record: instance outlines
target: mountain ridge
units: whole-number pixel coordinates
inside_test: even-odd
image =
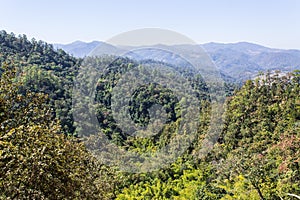
[[[287,50],[267,47],[261,45],[248,42],[226,43],[220,43],[210,42],[210,43],[190,45],[191,44],[183,45],[173,45],[172,47],[183,50],[186,48],[195,52],[200,45],[210,57],[220,72],[230,77],[232,77],[237,81],[242,81],[254,78],[260,72],[279,70],[283,72],[289,72],[300,68],[300,50],[292,49]],[[76,57],[84,58],[92,53],[92,55],[105,55],[103,54],[121,55],[133,49],[144,48],[152,48],[154,49],[163,46],[162,44],[136,47],[124,46],[116,46],[100,41],[85,42],[79,41],[75,41],[71,43],[62,45],[60,44],[53,44],[56,49],[60,48]],[[164,58],[164,61],[172,61],[173,58],[160,53],[147,51],[143,53],[144,55],[149,53],[158,58]],[[140,57],[135,54],[136,58],[140,59]]]

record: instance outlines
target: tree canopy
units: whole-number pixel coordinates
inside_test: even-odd
[[[86,58],[87,62],[74,58],[63,51],[53,49],[52,45],[33,39],[29,41],[25,35],[17,36],[1,31],[0,36],[0,174],[0,199],[213,199],[290,199],[300,194],[300,72],[296,71],[285,74],[266,72],[255,80],[248,80],[241,86],[231,83],[225,83],[226,101],[224,105],[223,124],[220,135],[212,150],[204,157],[197,157],[211,124],[212,102],[208,86],[196,72],[185,68],[151,60],[138,61],[127,58],[108,56]],[[124,74],[135,68],[142,70],[147,64],[166,65],[178,71],[192,87],[200,110],[195,138],[187,149],[173,162],[154,171],[135,173],[124,172],[116,167],[106,165],[87,149],[82,139],[76,133],[89,124],[75,124],[73,119],[72,100],[74,81],[79,72],[79,66],[85,67],[87,63],[102,73],[95,82],[91,82],[85,86],[96,89],[94,97],[97,121],[100,128],[99,134],[103,134],[111,143],[129,152],[152,155],[165,146],[178,134],[178,128],[182,119],[182,114],[189,109],[178,106],[183,99],[178,99],[172,90],[156,83],[141,85],[135,89],[127,106],[131,120],[136,126],[146,127],[150,122],[151,114],[149,110],[155,104],[160,105],[166,112],[166,120],[163,127],[155,134],[150,133],[149,137],[140,137],[128,134],[114,119],[112,107],[112,93]],[[89,80],[87,76],[82,76],[79,81]],[[86,106],[84,101],[81,106]]]

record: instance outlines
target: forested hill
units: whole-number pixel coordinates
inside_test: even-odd
[[[31,64],[32,65],[36,64],[46,69],[50,69],[54,70],[55,67],[61,71],[65,71],[70,70],[71,72],[72,67],[76,64],[77,60],[62,50],[54,50],[53,45],[47,43],[42,41],[38,41],[33,38],[30,42],[27,38],[26,35],[22,35],[16,36],[12,33],[9,34],[4,31],[0,31],[0,37],[1,63],[11,61],[16,61],[18,64],[23,65]]]
[[[165,120],[161,129],[155,133],[151,132],[145,137],[128,134],[124,130],[129,124],[120,127],[114,118],[112,107],[112,93],[127,72],[134,69],[144,70],[147,64],[161,66],[167,63],[150,60],[138,61],[127,58],[108,56],[87,58],[84,62],[67,54],[61,50],[54,50],[52,46],[41,41],[29,41],[25,35],[17,36],[0,31],[0,54],[1,68],[0,91],[0,199],[168,199],[204,199],[213,200],[217,199],[230,200],[238,199],[271,200],[290,199],[300,194],[300,71],[294,71],[287,73],[266,73],[253,80],[247,80],[241,88],[226,87],[226,101],[224,105],[223,124],[217,127],[212,127],[213,103],[206,83],[192,71],[172,65],[167,65],[188,80],[187,84],[192,86],[196,104],[199,109],[199,116],[193,118],[197,123],[194,140],[190,141],[189,147],[173,161],[153,171],[134,173],[120,171],[120,165],[108,165],[91,153],[80,136],[73,137],[81,128],[92,126],[88,123],[79,125],[74,123],[72,112],[72,98],[74,78],[80,71],[79,66],[89,70],[91,66],[103,72],[97,81],[83,86],[95,88],[94,106],[99,126],[99,137],[106,137],[110,143],[105,149],[114,145],[126,152],[130,152],[147,159],[173,141],[173,137],[188,136],[190,129],[184,128],[182,133],[178,131],[183,117],[183,113],[187,113],[189,108],[180,106],[186,99],[178,99],[172,90],[156,83],[140,85],[134,92],[126,108],[134,125],[144,127],[151,122],[151,106],[158,104],[165,110]],[[204,157],[198,156],[207,145],[208,131],[212,129],[220,131],[213,147]],[[128,157],[120,153],[116,164]],[[168,157],[157,157],[158,166]],[[84,84],[89,78],[87,74],[79,79]],[[80,106],[88,106],[84,100]],[[91,116],[81,113],[83,118]]]
[[[226,111],[224,115],[224,128],[212,152],[205,158],[191,165],[189,158],[181,158],[168,169],[142,176],[141,180],[125,188],[118,199],[130,199],[135,197],[165,199],[246,199],[291,199],[290,194],[300,194],[300,168],[299,164],[300,152],[300,71],[283,77],[267,75],[265,79],[250,80],[233,96],[228,99],[226,105]]]
[[[39,92],[44,92],[48,94],[50,99],[50,103],[55,110],[54,114],[58,116],[65,131],[71,133],[74,131],[72,115],[70,112],[71,108],[71,90],[73,86],[73,79],[77,69],[81,61],[78,59],[71,56],[62,50],[54,50],[53,46],[42,41],[38,41],[33,38],[30,42],[25,35],[15,36],[13,33],[9,34],[4,31],[0,31],[0,64],[10,65],[16,66],[21,73],[26,73],[26,88],[32,91]]]

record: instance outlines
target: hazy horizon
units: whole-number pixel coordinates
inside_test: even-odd
[[[299,49],[295,48],[287,48],[271,47],[266,45],[253,42],[245,41],[228,42],[223,42],[207,41],[209,42],[202,43],[198,43],[196,44],[202,45],[211,43],[220,44],[229,45],[229,44],[246,43],[257,45],[272,49],[290,50],[300,50],[300,47]],[[88,43],[97,42],[104,42],[110,44],[109,42],[101,40],[92,40],[86,41],[78,39],[68,43],[51,43],[49,44],[62,45],[67,45],[78,42]],[[160,43],[156,44],[154,45],[160,45]],[[36,37],[35,39],[37,39]]]

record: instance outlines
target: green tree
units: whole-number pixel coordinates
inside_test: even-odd
[[[58,120],[53,119],[51,108],[47,103],[48,99],[46,94],[40,93],[35,93],[28,91],[20,90],[22,83],[16,74],[16,68],[3,65],[4,70],[0,80],[0,199],[107,199],[113,197],[113,192],[114,184],[112,180],[114,174],[112,170],[98,163],[85,149],[83,144],[79,143],[73,138],[68,138],[63,134]]]

